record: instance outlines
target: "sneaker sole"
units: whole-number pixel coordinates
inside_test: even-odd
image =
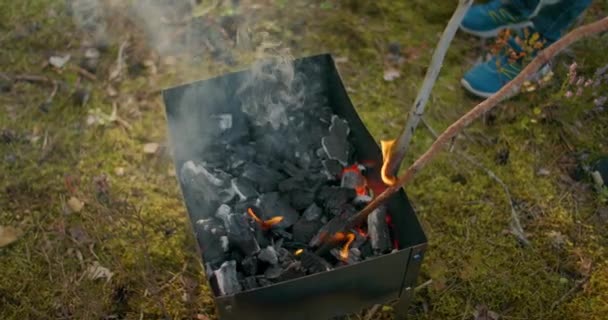
[[[486,92],[474,89],[470,84],[470,83],[463,78],[461,80],[461,84],[466,90],[475,95],[482,98],[486,99],[490,97],[496,93],[492,92]],[[529,78],[531,79],[538,79],[543,77],[551,71],[551,66],[548,64],[543,67],[536,73]],[[518,86],[513,92],[508,94],[504,99],[510,98],[516,95],[520,90]]]
[[[461,25],[460,29],[465,32],[482,38],[488,38],[495,37],[503,30],[508,29],[512,29],[516,30],[526,28],[524,27],[529,27],[533,26],[533,23],[529,21],[524,22],[502,26],[492,30],[484,31],[478,31],[466,28]]]

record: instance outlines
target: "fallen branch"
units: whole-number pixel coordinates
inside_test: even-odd
[[[405,156],[414,133],[425,110],[425,107],[443,64],[444,58],[457,31],[466,13],[469,9],[473,1],[471,0],[460,0],[458,6],[454,12],[443,33],[432,56],[431,62],[422,85],[409,113],[408,119],[403,131],[397,140],[392,150],[390,161],[387,165],[387,172],[392,175],[396,175]]]
[[[441,151],[442,147],[454,137],[465,127],[485,113],[494,108],[497,104],[517,90],[529,77],[535,73],[552,58],[578,40],[603,32],[608,31],[608,16],[596,22],[579,27],[575,29],[559,40],[540,52],[522,71],[519,75],[506,84],[503,88],[493,95],[476,106],[442,132],[428,150],[415,161],[397,180],[395,184],[389,187],[372,201],[362,210],[353,217],[350,225],[355,225],[366,219],[367,215],[386,201],[395,193],[412,180],[414,176],[432,160]]]
[[[523,228],[519,219],[519,216],[515,208],[514,202],[511,196],[510,191],[506,184],[492,171],[484,166],[478,161],[464,152],[456,149],[453,152],[474,166],[485,172],[490,178],[500,185],[503,189],[511,210],[511,224],[510,222],[511,233],[524,245],[530,245],[529,241],[525,235]],[[437,139],[438,136],[436,132],[423,118],[421,121],[434,138]]]
[[[589,281],[591,277],[591,272],[590,274],[586,276],[582,279],[577,281],[575,285],[570,289],[556,301],[551,305],[550,309],[553,310],[560,304],[564,302],[571,296],[583,288],[584,285]]]

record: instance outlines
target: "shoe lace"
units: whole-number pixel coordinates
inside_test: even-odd
[[[492,9],[488,10],[488,14],[492,19],[495,23],[513,22],[517,22],[518,20],[513,14],[506,9],[504,8],[500,8],[496,9]]]

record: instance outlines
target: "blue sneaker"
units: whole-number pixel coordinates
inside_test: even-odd
[[[466,73],[461,81],[462,86],[474,95],[484,98],[488,98],[498,91],[506,84],[519,75],[524,66],[521,58],[516,59],[510,58],[507,54],[508,49],[504,48],[499,53],[493,56],[490,60],[475,66]],[[547,64],[539,71],[527,80],[538,80],[550,71],[550,65]],[[523,51],[515,39],[515,37],[511,37],[508,42],[508,48],[518,53]]]
[[[532,22],[529,21],[529,17],[511,7],[506,5],[500,0],[493,0],[485,4],[477,4],[472,6],[468,11],[462,21],[460,28],[466,32],[484,38],[493,37],[497,36],[500,31],[506,29],[521,29],[525,27],[532,26]]]

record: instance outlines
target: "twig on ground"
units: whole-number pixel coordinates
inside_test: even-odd
[[[97,77],[93,74],[85,69],[79,66],[74,65],[70,65],[70,67],[80,75],[85,78],[86,78],[91,81],[96,81],[97,79]]]
[[[390,158],[391,159],[387,166],[387,172],[393,175],[397,174],[402,161],[407,153],[413,135],[425,110],[425,107],[443,64],[444,58],[457,31],[465,15],[473,1],[471,0],[460,0],[458,6],[454,12],[443,33],[432,56],[431,62],[422,85],[409,113],[408,119],[403,131],[397,140]]]
[[[412,180],[417,173],[421,170],[442,150],[444,145],[460,132],[465,127],[491,109],[518,89],[530,76],[536,72],[551,59],[566,48],[578,40],[603,32],[608,31],[608,17],[598,21],[575,29],[539,53],[522,71],[519,75],[506,84],[503,88],[493,95],[476,106],[442,132],[428,150],[415,161],[397,180],[394,184],[386,189],[351,219],[348,227],[358,224],[366,218],[368,214],[385,202],[395,193]]]
[[[431,279],[428,280],[418,286],[414,288],[414,292],[415,290],[416,292],[432,284],[433,282],[433,280]]]
[[[505,183],[493,172],[471,156],[464,152],[454,148],[453,152],[472,165],[483,171],[493,180],[500,185],[503,189],[511,210],[511,221],[510,225],[511,233],[524,245],[529,245],[530,243],[526,236],[522,226],[509,189]],[[423,119],[420,120],[433,137],[437,138],[438,136],[435,130]]]
[[[582,289],[583,286],[590,280],[591,274],[590,272],[590,274],[586,276],[582,279],[576,282],[576,284],[569,290],[556,301],[551,305],[550,310],[554,310],[558,305],[566,301],[567,299],[578,291]]]
[[[379,304],[375,304],[366,314],[364,320],[371,320],[376,313],[380,308],[382,306]]]
[[[110,82],[119,78],[124,68],[124,52],[129,43],[125,39],[121,44],[118,51],[115,67],[112,70],[109,75],[109,79],[108,79]]]

